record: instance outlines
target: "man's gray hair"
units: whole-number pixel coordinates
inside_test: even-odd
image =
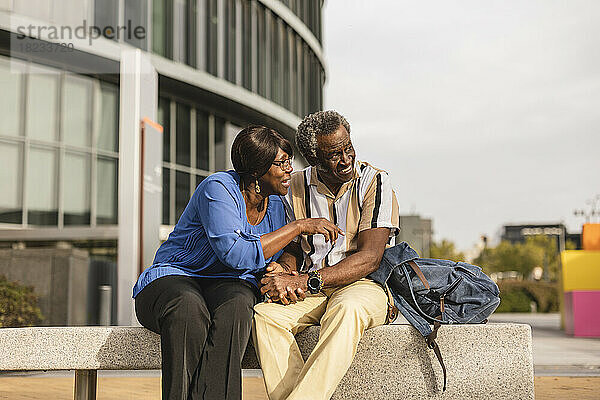
[[[305,117],[298,127],[295,138],[296,144],[301,153],[310,165],[314,166],[318,164],[317,153],[317,144],[316,135],[328,135],[334,133],[340,126],[344,126],[348,133],[350,133],[350,126],[346,119],[340,114],[333,110],[325,110],[316,112]]]

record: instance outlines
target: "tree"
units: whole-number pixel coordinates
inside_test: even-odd
[[[465,257],[463,253],[456,250],[454,243],[448,240],[444,239],[440,242],[432,242],[430,249],[430,257],[437,259],[445,259],[455,261],[464,261]]]
[[[504,241],[494,248],[486,248],[474,261],[475,264],[482,266],[487,273],[509,271],[516,271],[520,273],[525,277],[529,277],[535,267],[541,267],[545,272],[545,276],[553,281],[557,279],[560,268],[558,251],[556,238],[543,235],[530,236],[522,243],[512,243]]]

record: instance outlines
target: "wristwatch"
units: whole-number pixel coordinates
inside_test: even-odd
[[[322,276],[319,271],[312,271],[308,273],[308,275],[307,286],[310,293],[312,294],[316,294],[320,292],[323,286],[323,280]]]

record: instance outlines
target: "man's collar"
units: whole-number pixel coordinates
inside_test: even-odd
[[[354,174],[353,178],[349,181],[344,183],[339,189],[337,194],[333,194],[329,188],[318,178],[317,168],[315,166],[311,166],[310,169],[309,180],[308,184],[311,185],[316,186],[317,192],[328,197],[332,198],[336,200],[342,196],[361,175],[360,165],[361,165],[359,161],[355,160],[354,170]]]

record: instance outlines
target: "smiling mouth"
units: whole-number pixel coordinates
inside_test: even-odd
[[[286,187],[287,189],[290,185],[290,179],[287,179],[282,181],[282,186]]]
[[[343,169],[339,170],[339,174],[340,173],[344,175],[346,175],[352,172],[352,165],[349,165],[349,166]]]

